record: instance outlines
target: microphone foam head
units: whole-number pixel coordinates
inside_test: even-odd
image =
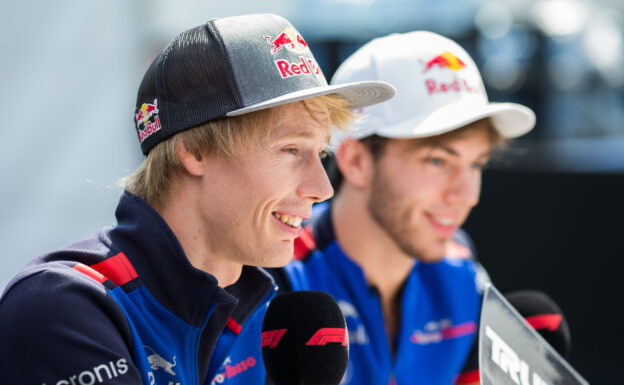
[[[569,328],[566,320],[560,308],[549,296],[542,292],[530,290],[523,290],[521,291],[516,291],[505,294],[505,297],[509,302],[541,336],[563,357],[567,359],[569,355],[571,347],[571,341]]]
[[[296,291],[277,296],[270,302],[263,323],[261,339],[263,361],[268,374],[276,385],[326,385],[339,384],[347,367],[348,359],[348,336],[344,317],[333,297],[327,293],[316,291]]]

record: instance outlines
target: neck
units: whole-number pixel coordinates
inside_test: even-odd
[[[410,273],[414,265],[414,258],[402,252],[396,244],[371,216],[367,207],[368,195],[345,184],[332,203],[332,219],[334,226],[336,238],[344,252],[363,269],[367,282],[377,288],[380,294],[389,340],[393,341],[398,330],[400,317],[400,290]]]
[[[242,264],[232,262],[231,258],[227,258],[227,250],[213,250],[209,244],[204,223],[198,214],[200,210],[194,209],[199,201],[193,193],[193,188],[177,188],[169,194],[176,199],[169,199],[157,210],[172,230],[182,247],[187,258],[192,266],[214,276],[221,287],[226,287],[236,282],[240,276],[242,269]],[[175,186],[176,182],[171,184]]]

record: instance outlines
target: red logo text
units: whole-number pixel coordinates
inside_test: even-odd
[[[144,128],[142,129],[138,129],[139,139],[141,143],[148,137],[156,132],[161,129],[161,124],[158,116],[156,116],[153,122],[148,121],[144,123]]]
[[[479,92],[478,89],[472,86],[464,79],[460,80],[456,78],[451,82],[443,82],[430,78],[425,80],[425,84],[429,95],[439,93],[460,92],[464,91],[469,92]]]
[[[300,61],[292,63],[284,59],[275,61],[278,68],[283,79],[284,78],[290,78],[288,77],[310,74],[320,75],[321,73],[320,67],[316,63],[313,59],[308,58],[300,57]]]

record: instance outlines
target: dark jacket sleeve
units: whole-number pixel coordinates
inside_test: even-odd
[[[66,267],[64,269],[39,271],[25,277],[8,287],[0,301],[0,371],[3,383],[9,384],[58,385],[85,383],[128,385],[144,383],[132,359],[132,336],[122,310],[111,297],[104,286],[85,276]]]

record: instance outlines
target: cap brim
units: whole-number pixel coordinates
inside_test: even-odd
[[[448,132],[484,118],[491,118],[494,126],[504,138],[512,138],[520,136],[528,132],[534,127],[536,118],[534,112],[529,108],[519,104],[511,103],[490,103],[482,105],[467,105],[463,103],[453,103],[438,109],[424,119],[420,118],[401,122],[401,127],[388,127],[386,132],[379,132],[382,136],[398,138],[409,138],[433,136]]]
[[[271,99],[229,112],[226,116],[236,116],[293,102],[324,95],[335,94],[342,96],[347,100],[351,109],[356,109],[379,103],[387,100],[393,97],[395,93],[395,88],[387,82],[379,81],[366,81],[359,82],[310,88],[290,93]]]

